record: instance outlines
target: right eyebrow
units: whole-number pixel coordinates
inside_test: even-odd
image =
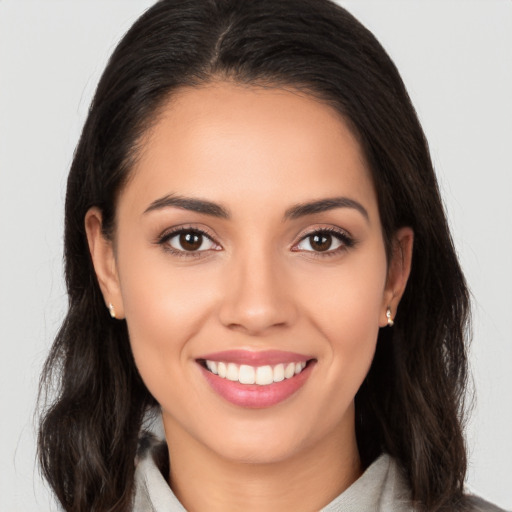
[[[175,207],[220,218],[227,219],[231,218],[229,211],[221,205],[210,201],[194,198],[171,194],[169,194],[158,199],[152,202],[144,212],[144,214],[154,211],[170,207]]]
[[[305,216],[312,215],[339,208],[349,208],[354,209],[360,213],[364,217],[366,221],[369,221],[369,214],[362,204],[355,200],[347,197],[332,197],[294,205],[285,212],[285,219],[296,219]]]

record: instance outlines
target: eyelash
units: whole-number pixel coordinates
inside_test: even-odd
[[[294,252],[305,252],[315,257],[321,258],[334,256],[351,248],[357,243],[347,232],[334,228],[330,227],[328,228],[321,228],[313,230],[302,235],[298,242],[294,243],[291,250]],[[159,245],[163,246],[164,250],[178,257],[203,257],[205,252],[210,250],[194,251],[178,250],[169,245],[169,241],[176,236],[183,234],[194,234],[204,237],[218,247],[220,247],[211,235],[205,230],[193,227],[182,227],[184,226],[166,232],[159,236],[156,242]],[[328,235],[337,239],[342,245],[334,250],[318,251],[303,251],[293,248],[314,235]],[[221,249],[211,249],[215,251]]]
[[[333,250],[329,249],[325,251],[306,251],[310,256],[322,258],[335,256],[350,249],[355,246],[356,242],[348,233],[343,230],[332,227],[326,227],[324,228],[318,228],[306,233],[302,235],[298,242],[294,244],[294,247],[298,245],[302,242],[316,235],[326,235],[331,236],[341,242],[341,246]],[[293,252],[301,252],[300,250],[292,249]]]
[[[182,234],[193,234],[201,236],[205,238],[215,245],[220,246],[208,232],[203,229],[192,227],[181,226],[181,227],[168,231],[159,236],[156,243],[164,248],[165,251],[169,252],[175,256],[182,257],[202,257],[206,251],[193,251],[179,250],[172,247],[169,243],[170,240],[175,237]]]

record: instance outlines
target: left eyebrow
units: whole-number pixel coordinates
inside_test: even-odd
[[[228,210],[219,204],[210,201],[194,198],[186,197],[170,194],[172,195],[167,195],[152,202],[144,212],[144,214],[148,213],[152,211],[172,207],[183,209],[216,217],[226,219],[230,219],[230,214]]]
[[[363,215],[363,217],[369,222],[369,214],[362,204],[352,199],[345,197],[336,197],[332,198],[328,198],[305,203],[299,203],[286,210],[284,217],[286,219],[296,219],[304,216],[311,215],[339,208],[351,208],[356,210]]]

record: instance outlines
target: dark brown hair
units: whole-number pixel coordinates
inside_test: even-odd
[[[42,470],[65,510],[77,512],[130,511],[133,490],[134,458],[144,412],[156,405],[137,372],[131,352],[125,322],[111,321],[94,273],[84,230],[84,215],[94,205],[102,210],[105,236],[112,234],[117,195],[123,187],[137,154],[138,142],[156,117],[159,107],[180,87],[198,85],[221,79],[242,83],[295,88],[313,95],[335,108],[349,124],[362,145],[373,176],[387,249],[396,229],[409,225],[415,232],[412,272],[393,329],[381,329],[372,367],[356,397],[356,432],[361,459],[366,467],[383,451],[393,455],[404,468],[415,501],[428,511],[453,510],[462,503],[466,458],[461,426],[467,367],[464,336],[468,319],[468,293],[449,232],[424,134],[396,67],[373,35],[344,9],[327,0],[162,0],[149,9],[132,27],[115,50],[100,81],[72,163],[68,181],[65,216],[65,263],[69,310],[48,357],[42,379],[42,389],[57,383],[56,398],[43,411],[39,437],[39,454]]]

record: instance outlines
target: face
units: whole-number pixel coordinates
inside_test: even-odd
[[[86,220],[92,255],[106,302],[113,302],[118,317],[126,318],[135,361],[145,384],[161,406],[168,440],[192,443],[229,460],[269,462],[283,460],[325,443],[354,445],[354,397],[372,362],[379,328],[385,326],[388,305],[394,313],[407,276],[407,266],[387,262],[374,186],[359,144],[339,115],[331,108],[310,97],[294,92],[217,83],[200,88],[183,89],[172,98],[147,136],[132,175],[119,197],[113,246],[96,234],[101,215],[93,209]],[[412,238],[406,231],[396,237]]]

